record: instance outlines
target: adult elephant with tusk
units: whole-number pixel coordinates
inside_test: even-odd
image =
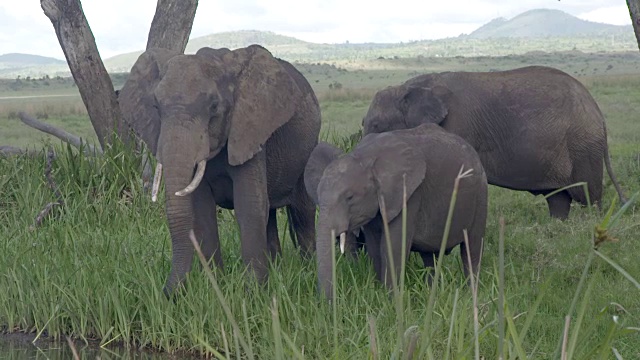
[[[304,187],[303,173],[308,157],[317,143],[320,129],[320,111],[317,99],[305,78],[290,64],[274,57],[262,46],[253,45],[236,50],[203,48],[193,55],[184,55],[165,49],[149,49],[139,57],[118,97],[126,120],[144,141],[158,160],[151,198],[156,199],[161,175],[165,178],[166,213],[172,242],[172,266],[164,290],[168,295],[183,281],[192,264],[193,249],[189,236],[192,230],[208,260],[211,256],[218,267],[223,268],[216,216],[216,206],[234,210],[240,233],[242,257],[250,272],[261,282],[266,280],[268,260],[280,251],[275,209],[286,206],[290,220],[290,230],[297,240],[301,253],[306,254],[314,251],[315,207]]]

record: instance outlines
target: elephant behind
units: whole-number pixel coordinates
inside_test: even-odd
[[[165,178],[166,213],[172,242],[172,258],[171,271],[165,286],[165,293],[169,293],[182,282],[190,269],[193,257],[192,236],[198,240],[206,257],[213,258],[218,267],[223,268],[216,215],[216,206],[234,210],[240,233],[242,259],[259,281],[266,280],[269,255],[273,256],[280,251],[275,209],[286,206],[302,254],[314,251],[315,207],[304,187],[303,171],[309,155],[317,143],[321,122],[318,101],[306,79],[291,64],[273,57],[264,47],[253,45],[235,50],[203,48],[193,55],[183,55],[167,49],[149,49],[139,57],[118,97],[125,119],[145,142],[158,161],[154,183],[154,195],[161,175]]]
[[[463,138],[477,150],[491,184],[511,189],[546,195],[554,191],[579,182],[587,182],[589,201],[600,204],[602,196],[603,162],[621,200],[624,201],[624,196],[611,168],[608,150],[605,120],[596,102],[582,84],[564,72],[548,67],[530,66],[507,71],[489,72],[447,72],[421,75],[413,78],[400,85],[387,87],[376,94],[363,121],[364,134],[378,133],[398,129],[412,128],[424,123],[433,123]],[[546,198],[551,216],[564,219],[568,216],[571,200],[587,205],[587,196],[581,187],[573,187]]]
[[[434,266],[434,256],[440,249],[454,182],[461,169],[472,170],[471,176],[461,179],[446,248],[447,253],[454,247],[460,244],[465,273],[478,271],[487,216],[487,180],[480,160],[474,149],[458,136],[445,131],[437,125],[425,124],[413,129],[392,131],[388,133],[367,135],[351,152],[326,163],[326,156],[312,156],[305,172],[307,189],[311,194],[316,193],[320,209],[316,242],[319,284],[320,290],[331,299],[332,275],[331,247],[335,244],[331,236],[363,228],[366,251],[373,262],[378,279],[391,288],[391,273],[399,274],[402,252],[402,223],[403,193],[406,185],[407,203],[406,251],[419,251],[425,266]],[[387,243],[384,235],[381,205],[383,203],[388,223],[392,252],[387,251]],[[463,229],[469,230],[469,248],[463,244]],[[467,253],[471,256],[472,269],[468,268]],[[314,155],[324,152],[316,149]]]

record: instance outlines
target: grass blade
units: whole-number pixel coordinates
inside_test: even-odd
[[[474,336],[474,354],[476,360],[480,360],[479,333],[478,303],[478,283],[475,279],[475,277],[472,266],[471,257],[470,251],[466,251],[467,257],[467,262],[469,270],[469,274],[471,285],[472,296],[473,304],[473,314]],[[463,230],[464,239],[464,243],[467,249],[470,249],[469,245],[468,234],[466,229]],[[481,266],[478,264],[478,268]]]
[[[504,360],[504,342],[505,338],[504,309],[505,288],[504,265],[504,240],[505,221],[503,216],[500,216],[499,221],[499,239],[498,280],[498,356],[498,360]]]
[[[607,256],[597,250],[594,250],[595,254],[597,255],[604,260],[613,267],[632,283],[639,291],[640,289],[640,282],[639,282],[623,268]]]
[[[507,327],[509,331],[511,339],[513,340],[513,344],[519,359],[526,359],[528,358],[520,340],[519,341],[520,337],[514,323],[512,315],[507,305],[505,305],[505,314],[507,323]]]

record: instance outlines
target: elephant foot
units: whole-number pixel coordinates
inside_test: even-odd
[[[169,284],[165,284],[162,289],[162,291],[166,299],[175,301],[176,299],[176,293],[178,293],[180,289],[181,290],[185,290],[185,282],[181,282],[176,284],[171,285]]]
[[[570,205],[572,200],[568,192],[565,190],[546,198],[548,205],[550,216],[561,220],[567,220],[570,210]]]

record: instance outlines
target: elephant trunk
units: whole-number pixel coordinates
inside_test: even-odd
[[[327,299],[332,300],[333,296],[332,290],[334,285],[332,281],[332,275],[334,263],[334,259],[332,259],[332,247],[335,247],[335,237],[348,230],[348,220],[346,216],[342,216],[321,206],[319,217],[316,244],[318,280],[319,291],[325,295]]]
[[[201,133],[182,126],[174,126],[161,129],[158,146],[165,184],[166,213],[172,244],[172,261],[171,272],[165,286],[165,293],[170,293],[182,282],[186,274],[190,270],[193,257],[193,248],[189,236],[194,226],[194,212],[192,202],[192,195],[178,196],[176,193],[184,189],[192,182],[195,164],[206,159],[208,152],[208,144],[198,140],[202,139]]]

